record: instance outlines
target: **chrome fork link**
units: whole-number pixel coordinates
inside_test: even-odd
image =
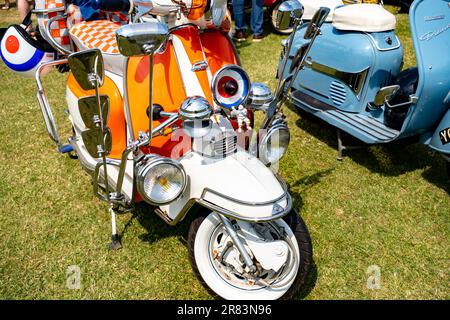
[[[234,227],[228,218],[220,214],[218,214],[220,218],[231,238],[234,244],[241,255],[247,267],[250,274],[254,274],[257,270],[257,269],[251,257],[245,248],[245,247],[238,235]]]

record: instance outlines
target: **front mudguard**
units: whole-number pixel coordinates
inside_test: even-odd
[[[180,160],[189,178],[186,190],[180,198],[170,204],[160,207],[161,212],[166,217],[165,221],[174,224],[182,220],[192,206],[197,203],[213,211],[220,213],[233,219],[252,222],[260,222],[276,220],[289,213],[292,208],[292,200],[285,184],[268,168],[258,159],[243,150],[239,150],[238,152],[223,159],[212,159],[206,158],[194,152],[189,153]]]

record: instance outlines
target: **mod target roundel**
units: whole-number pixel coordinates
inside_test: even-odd
[[[236,107],[245,102],[248,96],[250,88],[250,81],[248,76],[242,68],[236,65],[227,65],[220,69],[214,76],[212,88],[214,101],[219,105],[225,108],[230,108]]]
[[[20,29],[21,27],[17,25],[13,25],[7,29],[1,40],[0,47],[0,54],[1,58],[8,68],[25,76],[34,76],[34,73],[39,64],[46,61],[54,60],[55,56],[54,52],[47,52],[40,48],[40,44],[36,44],[37,41],[29,36],[24,30]]]

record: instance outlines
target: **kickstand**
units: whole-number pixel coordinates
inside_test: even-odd
[[[344,145],[342,139],[341,134],[341,130],[339,129],[337,129],[337,140],[338,144],[337,148],[338,154],[337,159],[338,161],[342,161],[343,159],[343,151],[345,150],[360,149],[365,147],[364,145],[360,145],[348,146]]]
[[[112,233],[111,240],[112,240],[108,247],[111,250],[118,250],[122,248],[122,244],[121,244],[119,235],[117,234],[116,223],[116,212],[118,208],[111,206],[109,210],[111,217]]]

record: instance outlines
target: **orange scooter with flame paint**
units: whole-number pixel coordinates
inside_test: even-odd
[[[190,225],[188,240],[189,257],[193,270],[201,282],[214,294],[227,299],[269,299],[290,298],[304,284],[312,259],[311,241],[305,224],[292,207],[292,199],[282,178],[275,173],[276,165],[286,151],[289,143],[289,130],[282,114],[280,98],[284,85],[280,83],[274,96],[262,83],[252,83],[240,63],[238,55],[227,33],[226,0],[152,0],[128,2],[129,16],[114,15],[112,19],[82,21],[73,6],[53,6],[55,1],[41,0],[36,8],[44,38],[59,52],[62,59],[41,63],[36,71],[37,97],[49,135],[57,143],[59,152],[70,152],[76,155],[82,166],[93,178],[94,194],[110,204],[112,232],[111,250],[123,247],[116,229],[116,214],[132,210],[135,204],[142,201],[148,204],[148,214],[157,214],[168,224],[175,225],[189,213],[197,215]],[[71,66],[67,81],[66,97],[73,134],[65,144],[61,140],[40,77],[51,66],[64,64]],[[290,1],[278,11],[279,26],[286,29],[299,22],[303,9],[298,1]],[[253,113],[258,110],[266,113],[265,125],[257,131],[253,126]],[[68,30],[69,41],[61,42],[52,31],[56,24]]]

